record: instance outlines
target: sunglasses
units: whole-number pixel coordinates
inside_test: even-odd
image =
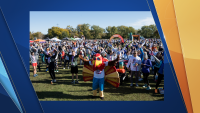
[[[95,57],[92,59],[96,60],[100,60],[100,58],[99,57]]]
[[[135,54],[137,53],[132,53]]]

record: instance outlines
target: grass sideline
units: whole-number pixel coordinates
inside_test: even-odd
[[[33,77],[33,68],[31,64],[30,65],[30,79],[38,97],[40,101],[98,101],[102,100],[100,98],[94,99],[91,98],[92,94],[92,81],[84,82],[82,76],[82,71],[83,65],[78,65],[78,70],[79,70],[78,74],[79,78],[79,84],[71,84],[72,79],[70,71],[70,69],[63,69],[63,67],[59,67],[59,72],[55,72],[56,76],[57,83],[51,84],[51,78],[49,74],[45,71],[46,69],[46,63],[45,65],[41,65],[41,72],[37,72],[38,76],[37,77]],[[154,91],[156,83],[153,80],[153,75],[150,75],[149,78],[150,85],[152,89],[148,91],[144,88],[142,86],[144,85],[143,81],[138,82],[139,87],[130,87],[130,81],[125,81],[124,84],[120,85],[119,88],[115,88],[115,87],[106,82],[105,81],[104,90],[104,97],[105,95],[104,101],[164,101],[164,95],[159,94],[155,94]],[[163,87],[164,83],[164,81],[162,81],[159,87]]]

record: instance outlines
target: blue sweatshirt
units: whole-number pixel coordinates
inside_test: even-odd
[[[162,62],[160,63],[162,63],[158,72],[159,74],[163,74],[164,76],[164,61],[162,59]]]
[[[144,53],[142,48],[140,48],[141,54],[139,56],[143,62],[143,57]]]
[[[160,63],[155,62],[157,63],[154,65],[154,67],[159,68],[160,68],[161,64],[162,64],[162,60],[161,59]]]
[[[152,65],[151,61],[149,59],[147,60],[143,60],[142,63],[143,64],[147,64],[145,65],[146,66],[142,65],[142,72],[145,73],[150,73],[150,68]],[[145,62],[146,62],[147,63],[145,63]]]

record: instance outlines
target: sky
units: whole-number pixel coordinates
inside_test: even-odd
[[[95,25],[99,26],[104,29],[109,26],[118,26],[122,25],[127,26],[131,26],[136,29],[140,29],[142,26],[147,25],[155,24],[154,20],[150,11],[126,11],[128,12],[122,11],[109,11],[111,12],[105,11],[31,11],[30,14],[30,32],[41,32],[44,34],[48,34],[48,29],[54,26],[57,26],[61,28],[65,28],[69,25],[73,27],[74,29],[79,24],[84,24]]]

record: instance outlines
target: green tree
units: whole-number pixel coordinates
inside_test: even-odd
[[[62,38],[68,37],[69,33],[67,31],[63,31],[62,34]]]
[[[31,33],[30,31],[30,39],[34,39],[34,37],[36,37],[40,39],[48,37],[50,38],[57,37],[60,39],[67,37],[72,37],[76,36],[81,37],[83,34],[86,38],[87,39],[94,39],[101,38],[108,39],[115,34],[119,34],[120,35],[124,38],[129,38],[129,33],[135,34],[139,34],[144,37],[147,38],[159,38],[159,36],[158,32],[156,32],[157,29],[155,25],[143,26],[139,29],[137,30],[132,27],[124,26],[123,25],[119,26],[109,26],[104,29],[96,25],[90,26],[91,25],[87,24],[83,23],[85,24],[80,24],[75,28],[71,27],[73,26],[68,25],[65,29],[57,27],[53,27],[49,29],[48,28],[48,33],[47,35],[43,35],[41,32]],[[90,28],[91,27],[91,30]]]
[[[30,37],[30,40],[33,40],[34,38],[31,32],[29,33]]]
[[[31,34],[33,36],[31,36],[33,40],[35,36],[36,37],[39,39],[43,39],[44,35],[40,32],[36,32]]]
[[[128,27],[128,31],[125,33],[129,34],[127,33],[132,33],[133,35],[136,34],[137,30],[136,30],[132,27]]]
[[[111,29],[111,36],[118,33],[118,31],[117,27],[113,26]]]
[[[157,29],[154,33],[155,38],[160,38],[160,36],[158,31]]]
[[[142,26],[140,34],[144,37],[147,38],[155,38],[155,37],[154,33],[157,29],[156,25],[151,25],[147,26]]]
[[[106,27],[106,28],[104,32],[108,35],[106,37],[108,38],[112,36],[112,35],[111,31],[112,33],[111,28],[113,27],[110,26]]]
[[[118,33],[118,34],[122,36],[124,39],[125,37],[125,35],[127,35],[126,31],[126,26],[119,26],[117,27]],[[125,33],[126,33],[126,34],[125,34]]]
[[[136,34],[141,34],[142,30],[141,32],[141,29],[138,29]]]
[[[69,36],[69,32],[68,29],[64,29],[59,27],[53,27],[49,29],[48,30],[48,34],[49,38],[58,37],[60,39],[64,38],[65,37]]]
[[[79,35],[82,35],[83,34],[85,37],[90,38],[92,36],[90,35],[90,29],[89,28],[90,26],[89,24],[79,24],[79,25],[77,25],[77,31]],[[81,32],[82,32],[82,33]],[[81,34],[80,33],[81,33]]]
[[[101,37],[104,31],[104,29],[98,26],[94,25],[92,26],[91,27],[91,32],[89,33],[93,33],[90,35],[93,35],[95,39],[99,38],[103,38]]]

